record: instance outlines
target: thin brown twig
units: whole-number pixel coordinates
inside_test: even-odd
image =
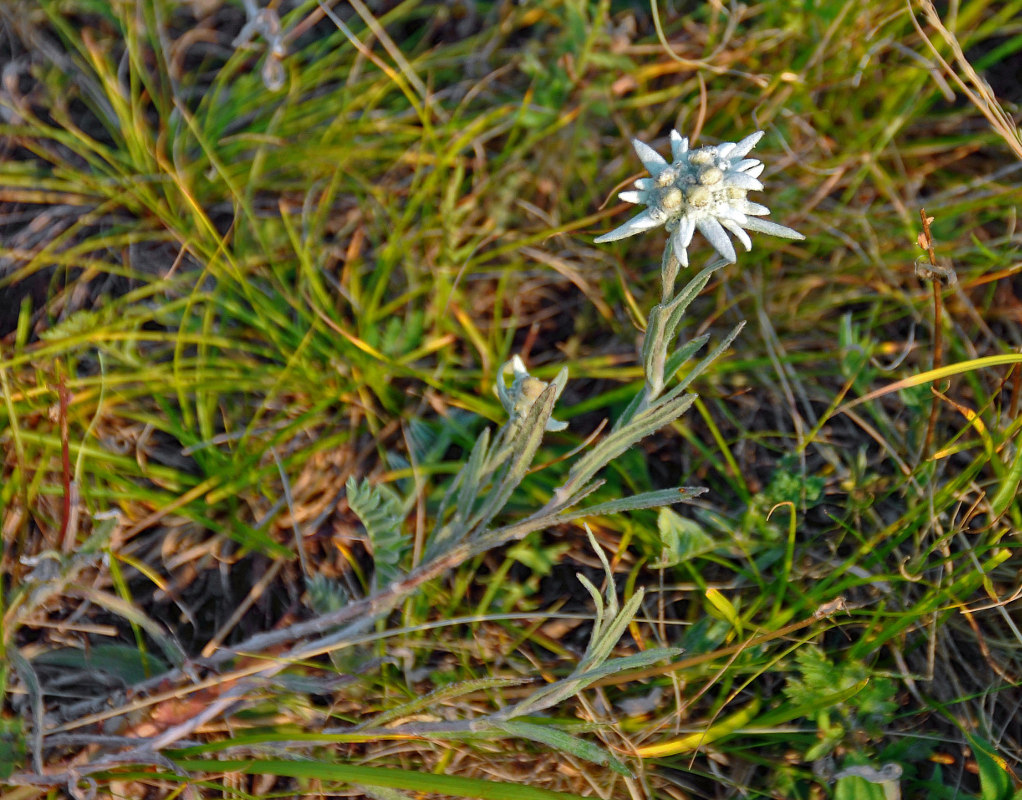
[[[1009,419],[1014,419],[1018,416],[1020,396],[1022,396],[1022,372],[1017,365],[1010,368],[1012,376],[1012,385],[1008,413]]]
[[[931,278],[934,308],[934,326],[932,368],[937,371],[942,365],[942,314],[943,310],[941,288],[941,281],[935,278]],[[937,264],[930,224],[934,218],[926,216],[925,209],[921,208],[920,213],[923,229],[919,242],[927,251],[929,261],[935,275],[939,273],[941,269]],[[939,412],[939,397],[934,393],[931,402],[931,407],[923,447],[924,456],[929,456],[932,452],[933,439]]]
[[[935,281],[932,286],[934,310],[934,331],[932,369],[937,370],[942,366],[942,314],[943,310],[940,284]],[[935,393],[932,397],[931,408],[924,445],[926,453],[930,453],[932,448],[932,441],[939,413],[939,399]]]
[[[74,547],[75,532],[71,530],[70,524],[72,505],[71,471],[69,449],[69,434],[68,411],[70,395],[67,386],[66,376],[61,369],[58,378],[58,395],[59,399],[58,416],[60,431],[63,499],[61,527],[59,539],[63,553],[70,553]]]

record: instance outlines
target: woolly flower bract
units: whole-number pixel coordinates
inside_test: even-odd
[[[731,234],[750,251],[752,243],[747,230],[798,240],[806,238],[793,229],[759,218],[770,213],[768,208],[747,199],[748,192],[764,190],[758,178],[765,168],[761,161],[745,157],[765,134],[760,130],[735,143],[730,142],[690,150],[688,140],[672,130],[670,138],[673,159],[670,163],[651,147],[633,138],[634,149],[651,177],[636,180],[634,190],[622,192],[618,196],[627,202],[647,205],[645,210],[617,228],[596,238],[595,243],[615,241],[663,225],[670,234],[674,253],[683,266],[688,266],[688,249],[696,229],[700,231],[723,258],[730,262],[736,262],[736,252],[727,233]]]

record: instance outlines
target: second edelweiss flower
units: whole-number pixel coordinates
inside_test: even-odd
[[[496,385],[496,391],[503,407],[510,417],[511,425],[517,425],[526,417],[536,400],[550,384],[534,377],[529,374],[520,356],[516,355],[500,368]],[[555,401],[560,395],[566,384],[568,376],[567,367],[561,370],[552,383],[555,388]],[[546,423],[545,431],[559,431],[567,428],[567,423],[550,418]],[[513,375],[512,385],[509,389],[505,382],[505,372],[510,365]]]
[[[689,150],[688,140],[673,130],[670,136],[673,161],[670,163],[652,148],[637,139],[632,140],[635,150],[652,177],[635,181],[636,190],[621,192],[618,197],[628,202],[645,204],[647,208],[641,213],[614,230],[595,239],[596,243],[613,241],[662,225],[671,233],[671,245],[682,266],[688,266],[687,249],[697,228],[720,255],[730,262],[736,262],[736,252],[728,236],[728,231],[750,251],[752,244],[746,230],[799,240],[806,238],[793,229],[759,218],[769,213],[769,208],[747,199],[747,192],[763,190],[763,184],[757,179],[765,167],[760,161],[745,157],[765,134],[761,130],[735,143],[730,142]]]

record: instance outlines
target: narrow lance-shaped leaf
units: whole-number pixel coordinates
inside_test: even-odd
[[[619,417],[614,423],[610,432],[615,433],[622,429],[626,425],[633,420],[636,414],[645,407],[645,402],[647,399],[647,390],[644,388],[635,394]]]
[[[668,337],[670,337],[690,304],[706,286],[713,274],[726,265],[722,262],[717,262],[705,268],[695,275],[677,296],[663,305],[668,321]]]
[[[510,678],[490,677],[480,679],[461,681],[453,684],[445,685],[434,691],[416,698],[395,708],[382,712],[352,729],[354,730],[373,729],[438,704],[473,692],[504,688],[528,683],[529,678]]]
[[[679,398],[665,396],[655,405],[641,412],[630,422],[618,430],[612,432],[575,463],[569,472],[568,485],[572,485],[585,482],[601,469],[637,442],[681,416],[695,400],[694,396]]]
[[[536,451],[540,444],[556,398],[557,387],[553,384],[547,386],[531,406],[528,412],[521,421],[518,435],[511,444],[512,450],[512,458],[504,478],[490,493],[486,501],[470,525],[471,530],[478,532],[482,531],[490,521],[506,504],[512,493],[524,477],[532,463]]]
[[[515,737],[524,738],[544,744],[558,751],[566,753],[590,762],[606,766],[619,774],[631,777],[631,773],[623,763],[609,752],[595,744],[568,734],[549,725],[542,725],[512,720],[495,722],[493,724],[495,728]]]
[[[746,323],[742,321],[735,326],[725,339],[720,342],[716,348],[703,359],[675,386],[670,389],[662,398],[662,402],[667,402],[684,392],[693,381],[712,363],[716,360],[727,350],[744,327]]]
[[[470,558],[488,551],[493,548],[521,538],[532,532],[546,528],[552,525],[563,523],[566,519],[561,513],[601,487],[605,482],[597,480],[576,491],[562,500],[553,499],[537,512],[524,519],[478,535],[466,550],[466,558]]]
[[[603,598],[597,588],[586,576],[581,573],[576,573],[576,577],[593,599],[595,607],[595,617],[591,637],[598,637],[603,626],[603,622],[606,615],[606,610]]]
[[[708,333],[687,342],[668,357],[664,372],[665,382],[670,380],[676,374],[683,364],[691,358],[697,351],[703,347],[710,337]]]
[[[563,513],[561,520],[568,521],[588,516],[606,516],[627,511],[650,508],[654,508],[681,502],[688,502],[693,498],[705,493],[706,489],[701,487],[679,487],[672,489],[656,490],[598,504],[583,509],[573,509]]]
[[[587,669],[578,668],[565,678],[544,687],[529,697],[497,716],[513,718],[540,712],[576,695],[594,683],[608,676],[618,674],[627,670],[640,669],[661,661],[666,661],[683,652],[680,648],[657,648],[626,656],[607,660],[598,666]]]
[[[488,473],[490,449],[490,428],[486,428],[474,444],[468,460],[457,473],[446,493],[437,518],[439,522],[427,545],[424,557],[427,561],[463,539],[470,529],[468,520],[480,496],[484,476]],[[453,500],[455,506],[453,514],[450,519],[444,521],[446,511]]]
[[[664,374],[664,367],[666,356],[664,321],[664,308],[658,304],[650,312],[642,345],[640,356],[644,371],[649,399],[655,399],[663,388]]]
[[[626,603],[624,607],[618,612],[598,638],[594,637],[586,654],[579,666],[587,670],[597,667],[607,659],[636,613],[642,601],[644,593],[640,588]]]

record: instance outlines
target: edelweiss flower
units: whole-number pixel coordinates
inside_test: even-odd
[[[509,415],[513,424],[518,422],[527,415],[533,404],[547,387],[548,383],[529,375],[520,356],[516,355],[502,366],[498,374],[496,390],[502,405]],[[553,382],[555,389],[555,401],[559,397],[567,382],[567,368],[563,368]],[[546,424],[545,431],[559,431],[567,428],[567,423],[550,418]],[[512,367],[513,379],[510,389],[505,384],[504,375],[508,366]]]
[[[688,266],[687,249],[697,228],[721,256],[731,262],[736,262],[735,250],[727,234],[728,231],[750,251],[752,242],[746,230],[799,240],[806,238],[793,229],[758,218],[769,213],[769,208],[746,199],[748,192],[763,190],[763,184],[757,179],[765,167],[759,160],[744,158],[765,134],[761,130],[735,143],[726,143],[689,150],[688,140],[673,130],[670,136],[673,161],[669,163],[651,147],[635,138],[632,144],[651,177],[635,181],[636,191],[620,192],[619,197],[627,202],[645,204],[648,208],[616,229],[595,239],[596,243],[613,241],[662,225],[670,232],[674,253],[683,266]]]

